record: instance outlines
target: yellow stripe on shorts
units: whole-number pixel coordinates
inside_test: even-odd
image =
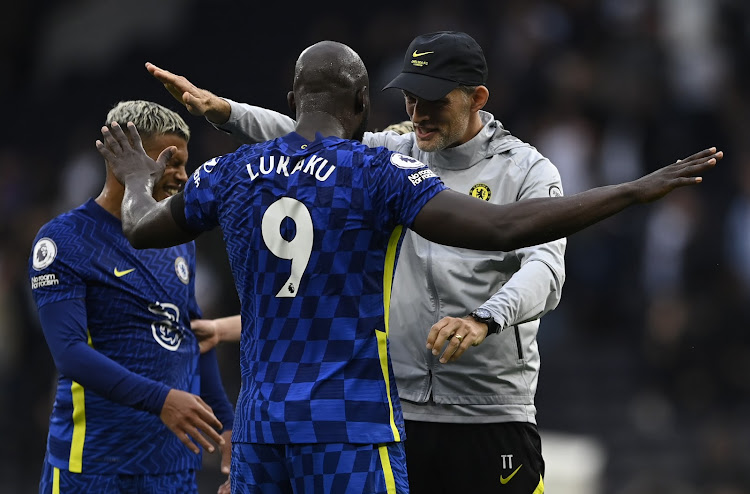
[[[387,492],[387,493],[391,494],[396,494],[396,486],[394,477],[388,452],[387,445],[380,445],[378,448],[379,454],[384,476]]]
[[[53,469],[53,475],[52,494],[60,494],[60,472],[59,468],[55,467]]]

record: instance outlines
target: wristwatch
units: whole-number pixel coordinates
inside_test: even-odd
[[[471,312],[470,315],[472,317],[477,321],[486,324],[488,328],[487,335],[499,333],[500,331],[500,325],[495,321],[490,312],[490,311],[484,308],[480,307]]]

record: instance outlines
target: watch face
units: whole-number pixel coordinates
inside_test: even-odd
[[[492,317],[490,311],[484,308],[479,308],[474,311],[474,315],[479,318],[482,319],[491,319]]]

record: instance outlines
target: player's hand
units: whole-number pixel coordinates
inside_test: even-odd
[[[162,151],[155,162],[146,154],[142,144],[140,136],[133,122],[127,122],[127,129],[123,130],[117,122],[112,122],[110,128],[103,126],[101,130],[102,134],[102,140],[96,140],[96,148],[106,161],[115,176],[121,184],[125,184],[129,177],[138,176],[150,176],[154,182],[160,178],[164,172],[166,165],[177,150],[176,146],[170,146]]]
[[[219,333],[216,324],[216,320],[206,319],[196,319],[191,321],[191,328],[198,340],[201,353],[205,353],[215,347],[220,341]]]
[[[414,132],[414,127],[412,121],[406,120],[401,122],[392,124],[383,129],[383,132],[392,131],[397,133],[401,135],[408,133]]]
[[[231,107],[227,101],[204,89],[199,88],[191,83],[187,78],[172,73],[147,62],[145,67],[156,79],[160,81],[174,98],[186,107],[191,114],[198,116],[204,116],[211,122],[218,125],[226,123],[231,115]]]
[[[432,354],[436,356],[442,352],[439,361],[443,363],[457,360],[470,346],[477,346],[482,343],[487,335],[488,328],[486,324],[481,323],[470,317],[461,318],[445,317],[431,327],[427,340],[427,348],[432,350]]]
[[[231,480],[227,479],[219,488],[217,492],[217,494],[231,494]]]
[[[220,435],[224,438],[224,443],[219,446],[219,449],[221,456],[220,468],[222,473],[229,476],[231,464],[231,454],[232,450],[231,441],[232,430],[227,430]]]
[[[693,185],[702,182],[702,174],[715,166],[718,161],[723,158],[723,152],[719,151],[712,147],[659,169],[650,174],[632,182],[636,188],[636,192],[639,202],[645,203],[657,200],[678,187]]]
[[[199,444],[209,452],[213,452],[215,448],[208,440],[206,436],[220,446],[224,446],[225,440],[217,431],[222,429],[222,425],[213,413],[212,409],[198,396],[181,390],[171,389],[168,394],[160,414],[160,420],[193,452],[197,454],[201,451],[195,443]]]

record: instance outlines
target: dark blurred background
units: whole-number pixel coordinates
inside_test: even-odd
[[[634,208],[568,239],[566,282],[560,307],[543,318],[539,338],[543,362],[537,399],[539,427],[548,436],[548,492],[636,494],[737,494],[750,492],[750,70],[750,2],[743,0],[551,0],[368,2],[243,2],[224,0],[101,0],[4,2],[0,17],[0,93],[4,114],[0,143],[0,493],[32,493],[37,489],[56,373],[33,308],[26,267],[33,237],[43,223],[100,192],[105,166],[93,146],[108,110],[121,99],[150,99],[178,111],[191,126],[190,171],[208,158],[234,150],[237,144],[199,118],[189,115],[142,66],[148,60],[218,94],[285,112],[294,61],[303,47],[326,38],[346,43],[359,52],[370,71],[373,109],[370,126],[374,130],[407,118],[399,91],[379,91],[399,70],[406,47],[416,34],[446,29],[467,31],[484,47],[489,66],[490,111],[516,136],[534,145],[559,167],[566,194],[632,179],[708,146],[718,146],[727,156],[700,186],[681,190],[654,204]],[[199,238],[199,296],[206,318],[236,314],[238,303],[219,231]],[[233,401],[238,390],[237,345],[225,344],[219,348],[223,376]],[[200,476],[201,492],[212,493],[221,481],[217,458],[209,457]],[[586,470],[593,473],[576,488],[554,487],[553,474],[561,477]],[[575,438],[587,440],[589,457],[576,448]]]

